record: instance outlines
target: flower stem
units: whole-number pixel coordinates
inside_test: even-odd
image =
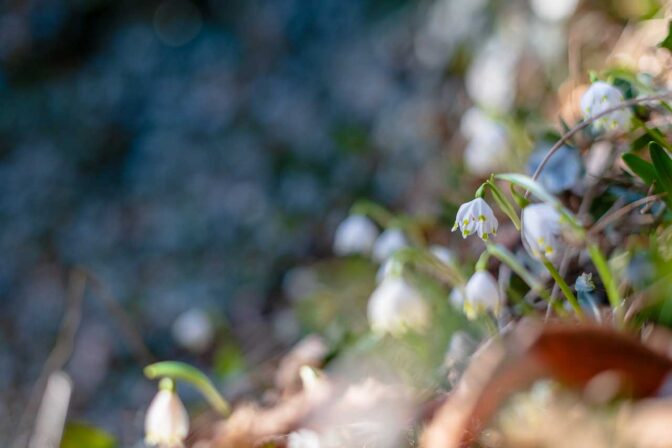
[[[172,380],[180,380],[188,383],[194,386],[204,397],[213,408],[224,417],[228,417],[230,413],[230,405],[220,394],[206,375],[196,368],[184,363],[172,361],[163,361],[146,366],[144,370],[145,376],[150,379],[164,378],[168,378]]]
[[[460,270],[453,263],[447,264],[440,260],[433,255],[424,250],[416,248],[402,248],[393,254],[393,259],[401,264],[402,266],[408,263],[413,263],[428,269],[438,277],[446,282],[452,287],[459,287],[465,284],[466,280]]]
[[[576,297],[571,290],[571,289],[553,265],[548,259],[544,258],[542,261],[544,265],[556,282],[560,288],[563,294],[574,310],[579,317],[583,317],[584,315],[583,311],[580,306]]]
[[[368,200],[359,200],[351,208],[350,212],[353,214],[357,214],[366,216],[370,218],[383,228],[387,228],[393,220],[394,218],[393,214],[380,205]]]
[[[487,181],[484,185],[487,185],[488,189],[492,192],[493,197],[502,211],[506,214],[515,226],[516,230],[520,230],[521,226],[520,219],[513,206],[509,201],[504,195],[502,191],[498,188],[494,182],[494,176],[491,176],[491,179]]]
[[[590,256],[596,268],[605,288],[610,305],[618,322],[622,322],[623,318],[623,310],[621,306],[621,301],[616,282],[605,258],[598,246],[594,243],[590,243],[587,248]]]
[[[488,243],[486,246],[488,252],[505,264],[514,272],[534,291],[543,299],[551,304],[557,314],[562,315],[566,312],[557,301],[553,301],[548,292],[538,280],[516,259],[514,255],[503,246],[496,244]]]

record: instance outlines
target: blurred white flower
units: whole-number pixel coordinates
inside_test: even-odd
[[[569,18],[575,10],[578,4],[578,0],[531,0],[531,6],[534,13],[541,19],[549,21],[560,21]]]
[[[496,235],[498,226],[498,222],[490,206],[481,198],[478,198],[461,205],[458,210],[455,223],[452,230],[453,232],[459,228],[464,238],[476,232],[480,238],[484,240],[488,240],[490,235]]]
[[[445,264],[450,265],[456,263],[456,257],[453,251],[445,246],[437,245],[432,245],[429,249],[432,254],[441,261]]]
[[[509,154],[508,133],[504,127],[477,108],[473,107],[463,115],[460,126],[462,134],[469,140],[464,152],[464,160],[466,168],[473,174],[485,176],[501,168]]]
[[[401,269],[402,267],[400,263],[392,257],[388,257],[380,266],[376,274],[376,283],[379,284],[387,277],[391,275],[401,275]]]
[[[160,384],[160,389],[152,401],[147,411],[145,419],[145,443],[151,446],[157,446],[160,448],[180,448],[184,446],[184,441],[189,433],[189,417],[185,408],[182,402],[174,389],[174,384],[171,380],[163,379]]]
[[[492,311],[496,316],[500,313],[502,305],[502,299],[496,279],[489,273],[485,271],[477,271],[472,276],[465,287],[463,308],[465,313],[469,319],[473,319],[480,314],[486,311]]]
[[[475,103],[486,109],[502,112],[508,111],[514,103],[516,92],[516,75],[520,51],[517,41],[518,36],[498,36],[490,39],[477,53],[473,62],[468,69],[465,80],[468,93]]]
[[[339,256],[358,254],[368,255],[371,251],[378,236],[378,230],[375,224],[371,220],[364,216],[358,215],[352,215],[341,222],[336,231],[333,248],[334,253]]]
[[[173,337],[179,345],[192,352],[197,354],[202,353],[209,348],[213,340],[215,331],[211,322],[206,312],[200,309],[193,308],[179,315],[173,324],[172,329]]]
[[[598,81],[593,83],[587,91],[583,95],[580,102],[581,111],[585,119],[595,116],[620,103],[623,102],[624,98],[620,90],[604,82]],[[631,112],[629,108],[623,108],[610,113],[596,120],[593,124],[593,128],[598,131],[628,130],[630,126]]]
[[[557,260],[560,252],[560,242],[561,226],[560,215],[554,207],[548,204],[542,203],[538,204],[530,204],[523,209],[521,218],[522,224],[522,238],[526,249],[531,256],[538,259],[544,257],[551,261]]]
[[[368,320],[374,332],[395,334],[402,333],[408,329],[416,329],[421,328],[429,321],[429,307],[418,291],[410,285],[400,275],[388,275],[373,292],[368,303]]]
[[[454,287],[449,296],[449,300],[452,306],[459,309],[462,309],[464,305],[464,288],[460,287]]]
[[[321,446],[319,435],[315,432],[311,430],[305,429],[300,429],[300,430],[290,433],[288,437],[288,448],[320,448]]]
[[[386,260],[398,250],[408,246],[408,243],[404,234],[399,228],[391,228],[385,230],[375,241],[372,252],[373,259],[377,262],[382,263]]]

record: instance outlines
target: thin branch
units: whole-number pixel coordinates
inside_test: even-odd
[[[589,229],[589,233],[593,235],[605,229],[608,225],[624,216],[631,211],[638,207],[659,199],[667,193],[665,193],[649,196],[648,196],[632,202],[602,217]]]
[[[615,105],[598,114],[592,116],[576,125],[562,136],[550,149],[544,157],[531,178],[537,180],[548,161],[563,145],[577,133],[590,125],[597,120],[611,113],[621,109],[644,103],[662,100],[672,98],[672,92],[666,92],[661,94],[645,97],[631,99]],[[525,194],[526,199],[529,195],[529,189]]]

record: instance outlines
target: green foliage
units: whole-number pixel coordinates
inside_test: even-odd
[[[672,21],[671,21],[669,22],[668,23],[668,33],[664,39],[664,40],[659,43],[658,47],[667,49],[667,50],[672,52]]]
[[[622,156],[622,158],[625,164],[639,177],[640,177],[645,184],[650,186],[655,182],[657,175],[655,168],[652,164],[637,156],[631,153],[627,153]]]
[[[658,184],[660,185],[662,191],[666,193],[665,201],[669,207],[672,207],[672,160],[665,150],[659,145],[653,142],[649,146],[649,150],[652,162],[656,172]]]
[[[71,422],[66,425],[62,439],[60,448],[115,448],[119,445],[113,436],[103,430],[84,423]]]

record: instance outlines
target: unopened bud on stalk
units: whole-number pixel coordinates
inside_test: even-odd
[[[159,390],[148,408],[145,419],[145,441],[147,445],[154,446],[161,448],[182,448],[189,431],[189,416],[182,402],[176,392],[174,382],[168,378],[163,378],[159,384]]]
[[[522,212],[522,238],[526,249],[532,257],[539,259],[545,258],[552,262],[557,260],[561,251],[560,242],[562,227],[560,214],[552,205],[542,203],[538,204],[532,204],[525,207]]]

